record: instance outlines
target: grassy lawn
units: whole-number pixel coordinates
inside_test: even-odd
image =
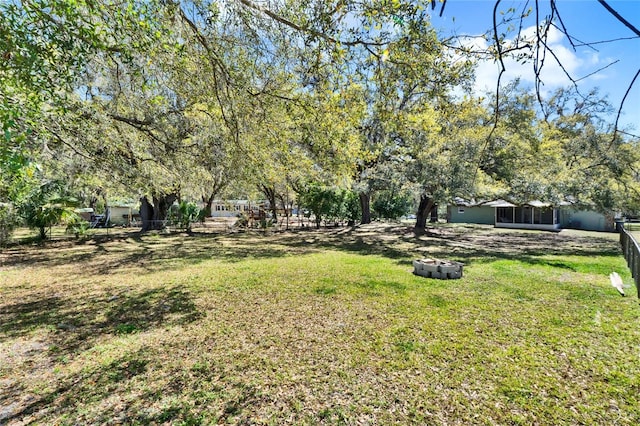
[[[400,225],[372,225],[356,229],[263,234],[138,235],[131,233],[100,235],[78,243],[70,240],[7,248],[0,252],[0,424],[319,424],[636,424],[640,423],[640,305],[614,234],[564,231],[558,234],[442,225],[419,237]],[[425,255],[465,262],[464,278],[450,281],[426,279],[412,275],[411,260]],[[631,297],[622,298],[609,283],[608,273],[619,271]]]

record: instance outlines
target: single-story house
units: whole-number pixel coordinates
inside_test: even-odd
[[[211,210],[211,217],[235,217],[242,213],[248,214],[250,211],[257,212],[265,209],[265,202],[253,202],[249,200],[216,200],[212,203]]]
[[[533,201],[519,205],[503,200],[498,200],[476,203],[459,200],[453,205],[449,205],[447,211],[447,218],[449,223],[464,223],[487,224],[502,228],[529,229],[557,231],[564,228],[601,231],[614,231],[614,215],[607,215],[594,211],[574,208],[570,203],[563,203],[559,206],[552,206],[551,204],[538,201]]]

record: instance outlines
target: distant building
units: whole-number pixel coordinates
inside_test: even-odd
[[[255,217],[260,211],[264,212],[267,207],[266,203],[262,201],[238,200],[214,200],[211,207],[211,217],[235,217],[241,214],[249,214],[250,211]]]
[[[553,206],[549,203],[534,201],[519,205],[503,200],[498,200],[476,203],[457,199],[455,204],[448,206],[447,213],[448,223],[465,223],[486,224],[501,228],[528,229],[547,230],[552,231],[566,228],[599,231],[614,231],[613,215],[605,215],[596,211],[573,208],[568,202],[558,206]]]
[[[110,211],[110,223],[114,225],[125,226],[131,226],[136,224],[139,220],[139,210],[131,206],[125,205],[113,205],[108,207]]]

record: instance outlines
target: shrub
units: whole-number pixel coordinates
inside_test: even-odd
[[[192,202],[181,201],[178,206],[171,209],[169,213],[169,222],[174,225],[190,233],[192,223],[198,221],[200,217],[205,218],[196,204]]]
[[[324,187],[316,185],[309,185],[300,195],[299,202],[300,206],[306,209],[315,216],[316,226],[319,227],[322,220],[333,222],[342,221],[346,219],[351,223],[355,222],[361,215],[358,196],[354,192],[338,188]]]
[[[77,239],[81,236],[85,236],[89,228],[89,224],[87,221],[76,215],[76,216],[70,218],[67,222],[67,226],[65,232],[68,234],[73,234]]]

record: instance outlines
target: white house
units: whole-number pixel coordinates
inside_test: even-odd
[[[266,207],[265,202],[259,201],[259,202],[247,200],[214,200],[211,207],[211,217],[235,217],[242,213],[248,214],[250,212],[255,212],[264,211]]]

